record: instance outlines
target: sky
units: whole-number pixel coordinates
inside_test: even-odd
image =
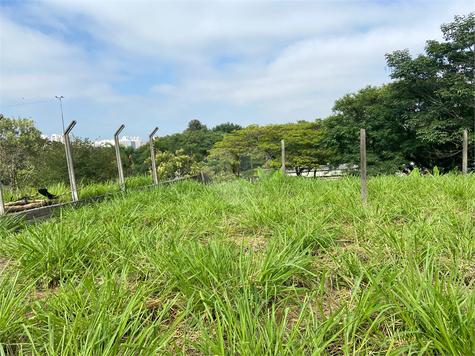
[[[121,135],[141,137],[144,142],[155,127],[159,127],[158,135],[164,136],[185,130],[190,120],[197,119],[210,128],[225,122],[231,122],[242,126],[276,124],[329,117],[336,99],[370,85],[379,86],[390,81],[390,71],[385,62],[385,54],[408,48],[413,56],[423,53],[426,40],[443,40],[439,25],[453,21],[455,15],[465,15],[474,10],[473,1],[457,0],[428,0],[410,1],[388,0],[313,0],[158,1],[147,0],[19,1],[0,1],[0,113],[7,117],[30,117],[45,135],[62,132],[60,103],[54,96],[63,96],[62,103],[65,125],[76,119],[73,135],[94,140],[111,139],[121,124],[126,125]]]

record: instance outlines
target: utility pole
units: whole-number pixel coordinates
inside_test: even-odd
[[[55,96],[55,98],[59,99],[61,111],[62,124],[63,132],[64,134],[65,128],[64,123],[63,112],[62,107],[62,103],[61,99],[65,97],[62,96]]]

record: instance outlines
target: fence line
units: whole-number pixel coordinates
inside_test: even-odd
[[[119,191],[114,193],[110,193],[102,195],[59,204],[50,205],[36,208],[19,212],[7,213],[0,216],[0,219],[6,217],[19,217],[30,223],[34,223],[34,220],[41,220],[50,218],[54,211],[63,209],[67,207],[71,207],[75,209],[85,205],[89,205],[98,202],[104,201],[106,198],[127,193],[128,191],[154,188],[160,186],[167,186],[180,181],[189,180],[196,180],[205,184],[204,173],[200,171],[200,173],[187,177],[182,177],[160,183],[126,190],[127,191]]]

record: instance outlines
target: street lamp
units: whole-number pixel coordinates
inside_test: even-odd
[[[63,114],[62,105],[61,99],[65,97],[62,96],[55,96],[55,98],[59,99],[60,103],[61,113],[62,120],[62,124],[63,132],[65,131],[64,122]]]

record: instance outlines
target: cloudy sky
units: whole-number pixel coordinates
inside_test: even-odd
[[[123,135],[141,136],[144,141],[157,125],[160,136],[183,131],[191,119],[198,119],[209,127],[228,121],[245,126],[255,123],[262,125],[324,118],[330,115],[335,99],[369,85],[380,85],[390,81],[384,55],[393,51],[408,48],[414,56],[423,52],[426,39],[441,40],[440,24],[453,21],[454,15],[464,15],[473,10],[473,0],[430,0],[410,1],[388,0],[228,1],[119,1],[10,1],[0,0],[0,113],[7,117],[25,117],[33,119],[45,135],[62,132],[60,105],[55,96],[63,95],[64,120],[66,125],[74,119],[78,122],[72,133],[93,140],[111,138],[121,123],[126,125]]]

